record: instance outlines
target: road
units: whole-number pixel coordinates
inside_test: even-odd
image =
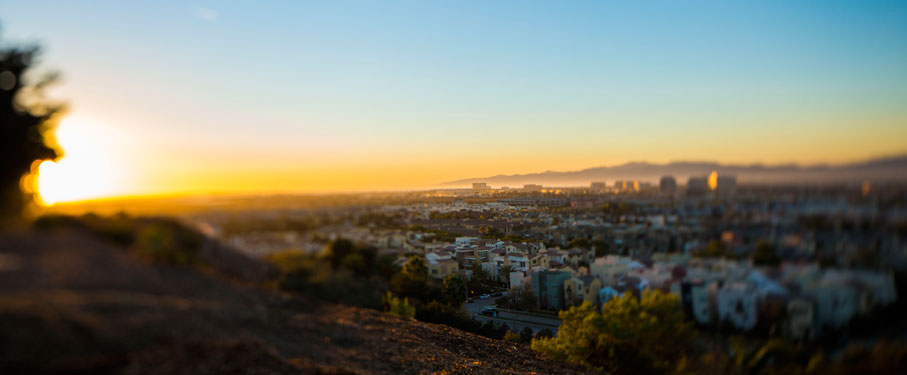
[[[496,299],[500,298],[502,297],[492,297],[485,299],[479,299],[478,297],[474,297],[476,302],[470,303],[466,303],[465,306],[468,312],[474,315],[478,315],[482,310],[485,306],[494,305]],[[504,292],[503,295],[506,296],[509,292]]]
[[[534,333],[544,329],[548,329],[557,334],[557,329],[560,324],[560,320],[556,317],[537,314],[519,312],[515,311],[498,311],[497,317],[492,317],[479,314],[485,306],[493,306],[495,299],[501,297],[493,297],[486,299],[476,299],[474,302],[465,304],[466,310],[477,320],[481,322],[492,321],[498,324],[506,324],[511,331],[519,332],[528,326]]]

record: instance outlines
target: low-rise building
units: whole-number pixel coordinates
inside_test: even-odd
[[[727,284],[718,289],[716,298],[717,308],[717,314],[719,321],[725,322],[729,323],[739,330],[748,331],[755,327],[758,317],[758,300],[756,290],[751,285],[740,282],[736,282]]]
[[[458,269],[459,269],[457,261],[452,259],[438,259],[431,261],[426,262],[431,277],[438,279],[443,279],[450,275],[457,274]]]

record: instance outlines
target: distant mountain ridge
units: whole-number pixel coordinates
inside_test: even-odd
[[[685,184],[690,176],[704,176],[715,170],[720,174],[736,175],[739,183],[836,183],[857,182],[866,180],[877,182],[907,181],[907,154],[898,156],[872,159],[867,161],[838,165],[819,164],[803,166],[795,164],[768,165],[758,164],[743,165],[731,164],[726,165],[715,162],[697,162],[681,161],[664,164],[656,164],[644,162],[631,162],[621,165],[596,167],[575,171],[549,171],[529,174],[501,175],[479,178],[471,178],[441,183],[441,187],[467,187],[476,182],[485,182],[494,187],[506,186],[513,187],[521,187],[525,184],[540,184],[548,186],[586,186],[592,181],[612,183],[616,180],[634,180],[657,183],[662,176],[674,176],[680,184]]]

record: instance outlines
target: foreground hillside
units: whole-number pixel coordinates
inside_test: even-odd
[[[263,288],[269,272],[267,265],[241,255],[204,237],[163,232],[161,228],[180,228],[166,223],[147,221],[152,236],[139,235],[144,242],[191,243],[195,250],[189,258],[171,255],[164,257],[123,241],[123,233],[109,232],[104,236],[77,226],[62,226],[41,230],[25,230],[0,235],[0,373],[43,372],[57,373],[96,372],[129,374],[268,373],[341,374],[466,374],[559,374],[582,373],[586,370],[546,358],[523,347],[470,334],[449,327],[396,318],[377,311],[342,306],[279,293]]]

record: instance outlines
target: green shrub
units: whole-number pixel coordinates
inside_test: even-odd
[[[311,263],[316,262],[314,258],[301,251],[295,250],[289,250],[270,254],[265,259],[272,264],[283,274],[287,274],[305,268],[311,268]]]
[[[687,322],[676,295],[646,290],[640,301],[628,293],[605,304],[601,313],[589,302],[560,313],[562,323],[556,338],[538,338],[532,341],[532,348],[566,361],[582,364],[614,374],[635,373],[666,373],[676,369],[691,344],[695,333],[692,323]]]
[[[532,339],[533,337],[533,333],[532,329],[528,327],[524,327],[524,328],[519,334],[519,342],[525,344],[531,344]]]
[[[135,245],[137,252],[155,262],[160,263],[178,265],[191,265],[199,263],[199,252],[204,240],[202,235],[184,228],[177,223],[161,221],[150,223],[139,231],[138,240]]]
[[[459,307],[467,300],[468,288],[466,281],[458,275],[454,274],[448,276],[443,279],[442,286],[440,293],[443,302],[455,307]]]
[[[267,260],[274,264],[281,273],[278,283],[278,288],[287,291],[307,294],[322,300],[354,306],[377,309],[382,309],[383,303],[382,298],[383,294],[387,289],[385,281],[374,277],[365,278],[356,276],[349,269],[341,268],[334,270],[326,259],[296,251],[286,251],[270,255]]]
[[[508,341],[516,343],[520,343],[520,334],[508,330],[505,334],[503,338],[506,341]]]
[[[554,337],[554,333],[551,329],[545,328],[535,333],[534,338],[552,338]]]
[[[429,300],[431,296],[430,294],[431,288],[429,273],[428,269],[421,257],[417,256],[412,256],[400,272],[394,275],[391,281],[392,290],[398,295],[414,299],[415,300],[424,302]]]
[[[388,313],[405,319],[410,319],[414,318],[416,311],[415,307],[409,303],[407,298],[400,299],[399,297],[395,297],[391,292],[387,292],[385,299],[385,305]]]

